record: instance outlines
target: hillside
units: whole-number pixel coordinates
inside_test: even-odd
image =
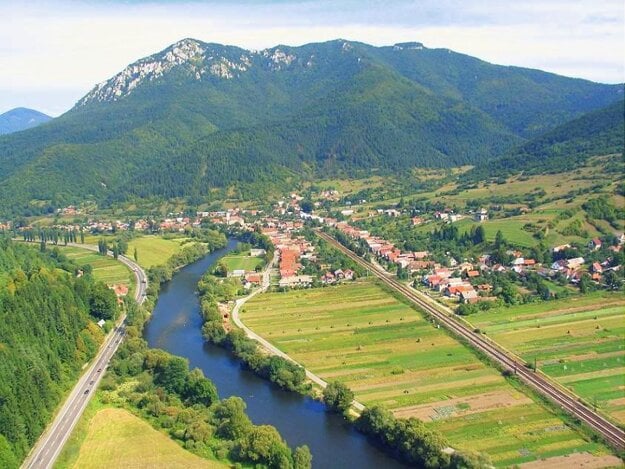
[[[390,173],[414,167],[446,167],[490,160],[530,138],[570,119],[612,103],[623,95],[622,86],[599,84],[533,70],[499,66],[444,49],[429,49],[416,42],[381,48],[342,40],[296,47],[281,46],[257,51],[185,39],[158,53],[135,62],[110,79],[96,86],[70,111],[45,126],[0,139],[0,199],[12,202],[3,206],[5,213],[42,213],[66,204],[93,198],[102,204],[139,196],[207,198],[213,188],[226,188],[236,183],[239,190],[258,196],[269,187],[285,187],[303,175],[334,175],[357,176],[373,172]],[[41,174],[46,174],[46,184],[41,183]]]
[[[60,401],[76,379],[83,365],[95,355],[104,336],[104,332],[95,323],[106,306],[116,310],[116,296],[104,284],[98,283],[88,274],[78,278],[75,274],[79,268],[56,250],[41,253],[38,248],[12,242],[6,238],[0,239],[0,468],[16,468],[45,428]]]
[[[536,174],[548,172],[558,172],[570,170],[577,167],[591,156],[614,154],[623,154],[625,150],[625,101],[618,101],[602,109],[585,114],[562,125],[513,149],[504,158],[480,165],[476,169],[474,174],[478,179],[484,175],[499,176],[521,171],[527,174]]]
[[[26,108],[15,108],[0,115],[0,135],[12,133],[34,127],[53,119],[51,117],[38,111]]]

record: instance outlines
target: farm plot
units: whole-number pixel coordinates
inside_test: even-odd
[[[148,235],[150,236],[143,236],[132,239],[128,244],[127,256],[133,257],[135,248],[137,251],[137,261],[139,265],[144,268],[149,268],[156,265],[164,265],[169,259],[173,255],[180,251],[186,238],[181,238],[167,239],[157,236]]]
[[[382,404],[401,417],[414,416],[441,430],[449,439],[452,445],[488,452],[496,464],[504,466],[582,451],[599,454],[605,451],[600,445],[586,441],[555,416],[511,385],[494,369],[481,362],[469,349],[429,322],[418,312],[400,301],[372,281],[362,281],[334,287],[258,295],[245,305],[241,318],[248,326],[308,368],[326,380],[341,380],[354,390],[357,399],[367,405]]]
[[[625,298],[622,293],[599,292],[589,295],[549,302],[521,305],[508,308],[500,308],[479,313],[468,318],[470,322],[504,346],[518,354],[529,363],[536,361],[538,368],[569,388],[617,422],[625,423]]]
[[[70,259],[80,266],[87,264],[92,265],[94,278],[107,284],[107,285],[122,284],[128,286],[131,290],[134,286],[134,276],[128,267],[109,256],[102,256],[92,251],[76,247],[61,247],[62,252]]]
[[[228,271],[241,270],[250,271],[254,271],[258,265],[262,265],[263,261],[262,257],[250,257],[249,252],[235,255],[230,255],[224,256],[221,260],[221,262],[224,262],[227,267]]]

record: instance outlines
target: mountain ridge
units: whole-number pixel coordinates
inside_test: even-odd
[[[419,42],[377,47],[354,41],[337,40],[294,47],[281,45],[258,51],[185,39],[125,67],[121,72],[93,88],[74,108],[47,125],[0,139],[0,200],[11,200],[10,212],[38,212],[89,198],[108,203],[135,197],[210,197],[214,189],[253,187],[248,193],[257,193],[271,186],[284,188],[301,174],[312,177],[353,176],[378,171],[390,174],[416,167],[448,167],[496,159],[514,147],[569,120],[622,98],[623,86],[599,84],[533,70],[499,66],[445,49],[429,49]],[[46,175],[47,185],[41,185],[41,173]]]

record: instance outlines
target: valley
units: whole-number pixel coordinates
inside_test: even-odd
[[[32,109],[16,108],[0,116],[0,468],[242,467],[301,469],[322,467],[395,468],[622,467],[625,453],[625,90],[623,83],[601,83],[535,69],[491,63],[465,53],[412,41],[379,46],[345,39],[252,48],[185,38],[140,51],[142,55],[83,94],[67,112],[53,118]]]

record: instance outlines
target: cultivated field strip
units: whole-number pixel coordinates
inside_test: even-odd
[[[343,246],[330,236],[322,232],[317,232],[319,236],[334,246],[356,262],[369,270],[387,285],[407,298],[425,311],[451,331],[461,337],[478,350],[484,353],[504,367],[515,372],[520,378],[544,396],[555,402],[564,410],[585,423],[603,436],[606,441],[619,450],[625,449],[625,432],[598,413],[581,404],[576,396],[569,393],[546,377],[527,368],[524,363],[512,357],[500,347],[474,332],[463,324],[443,313],[425,301],[415,292],[395,279],[391,278],[377,267],[361,258],[351,251]]]

